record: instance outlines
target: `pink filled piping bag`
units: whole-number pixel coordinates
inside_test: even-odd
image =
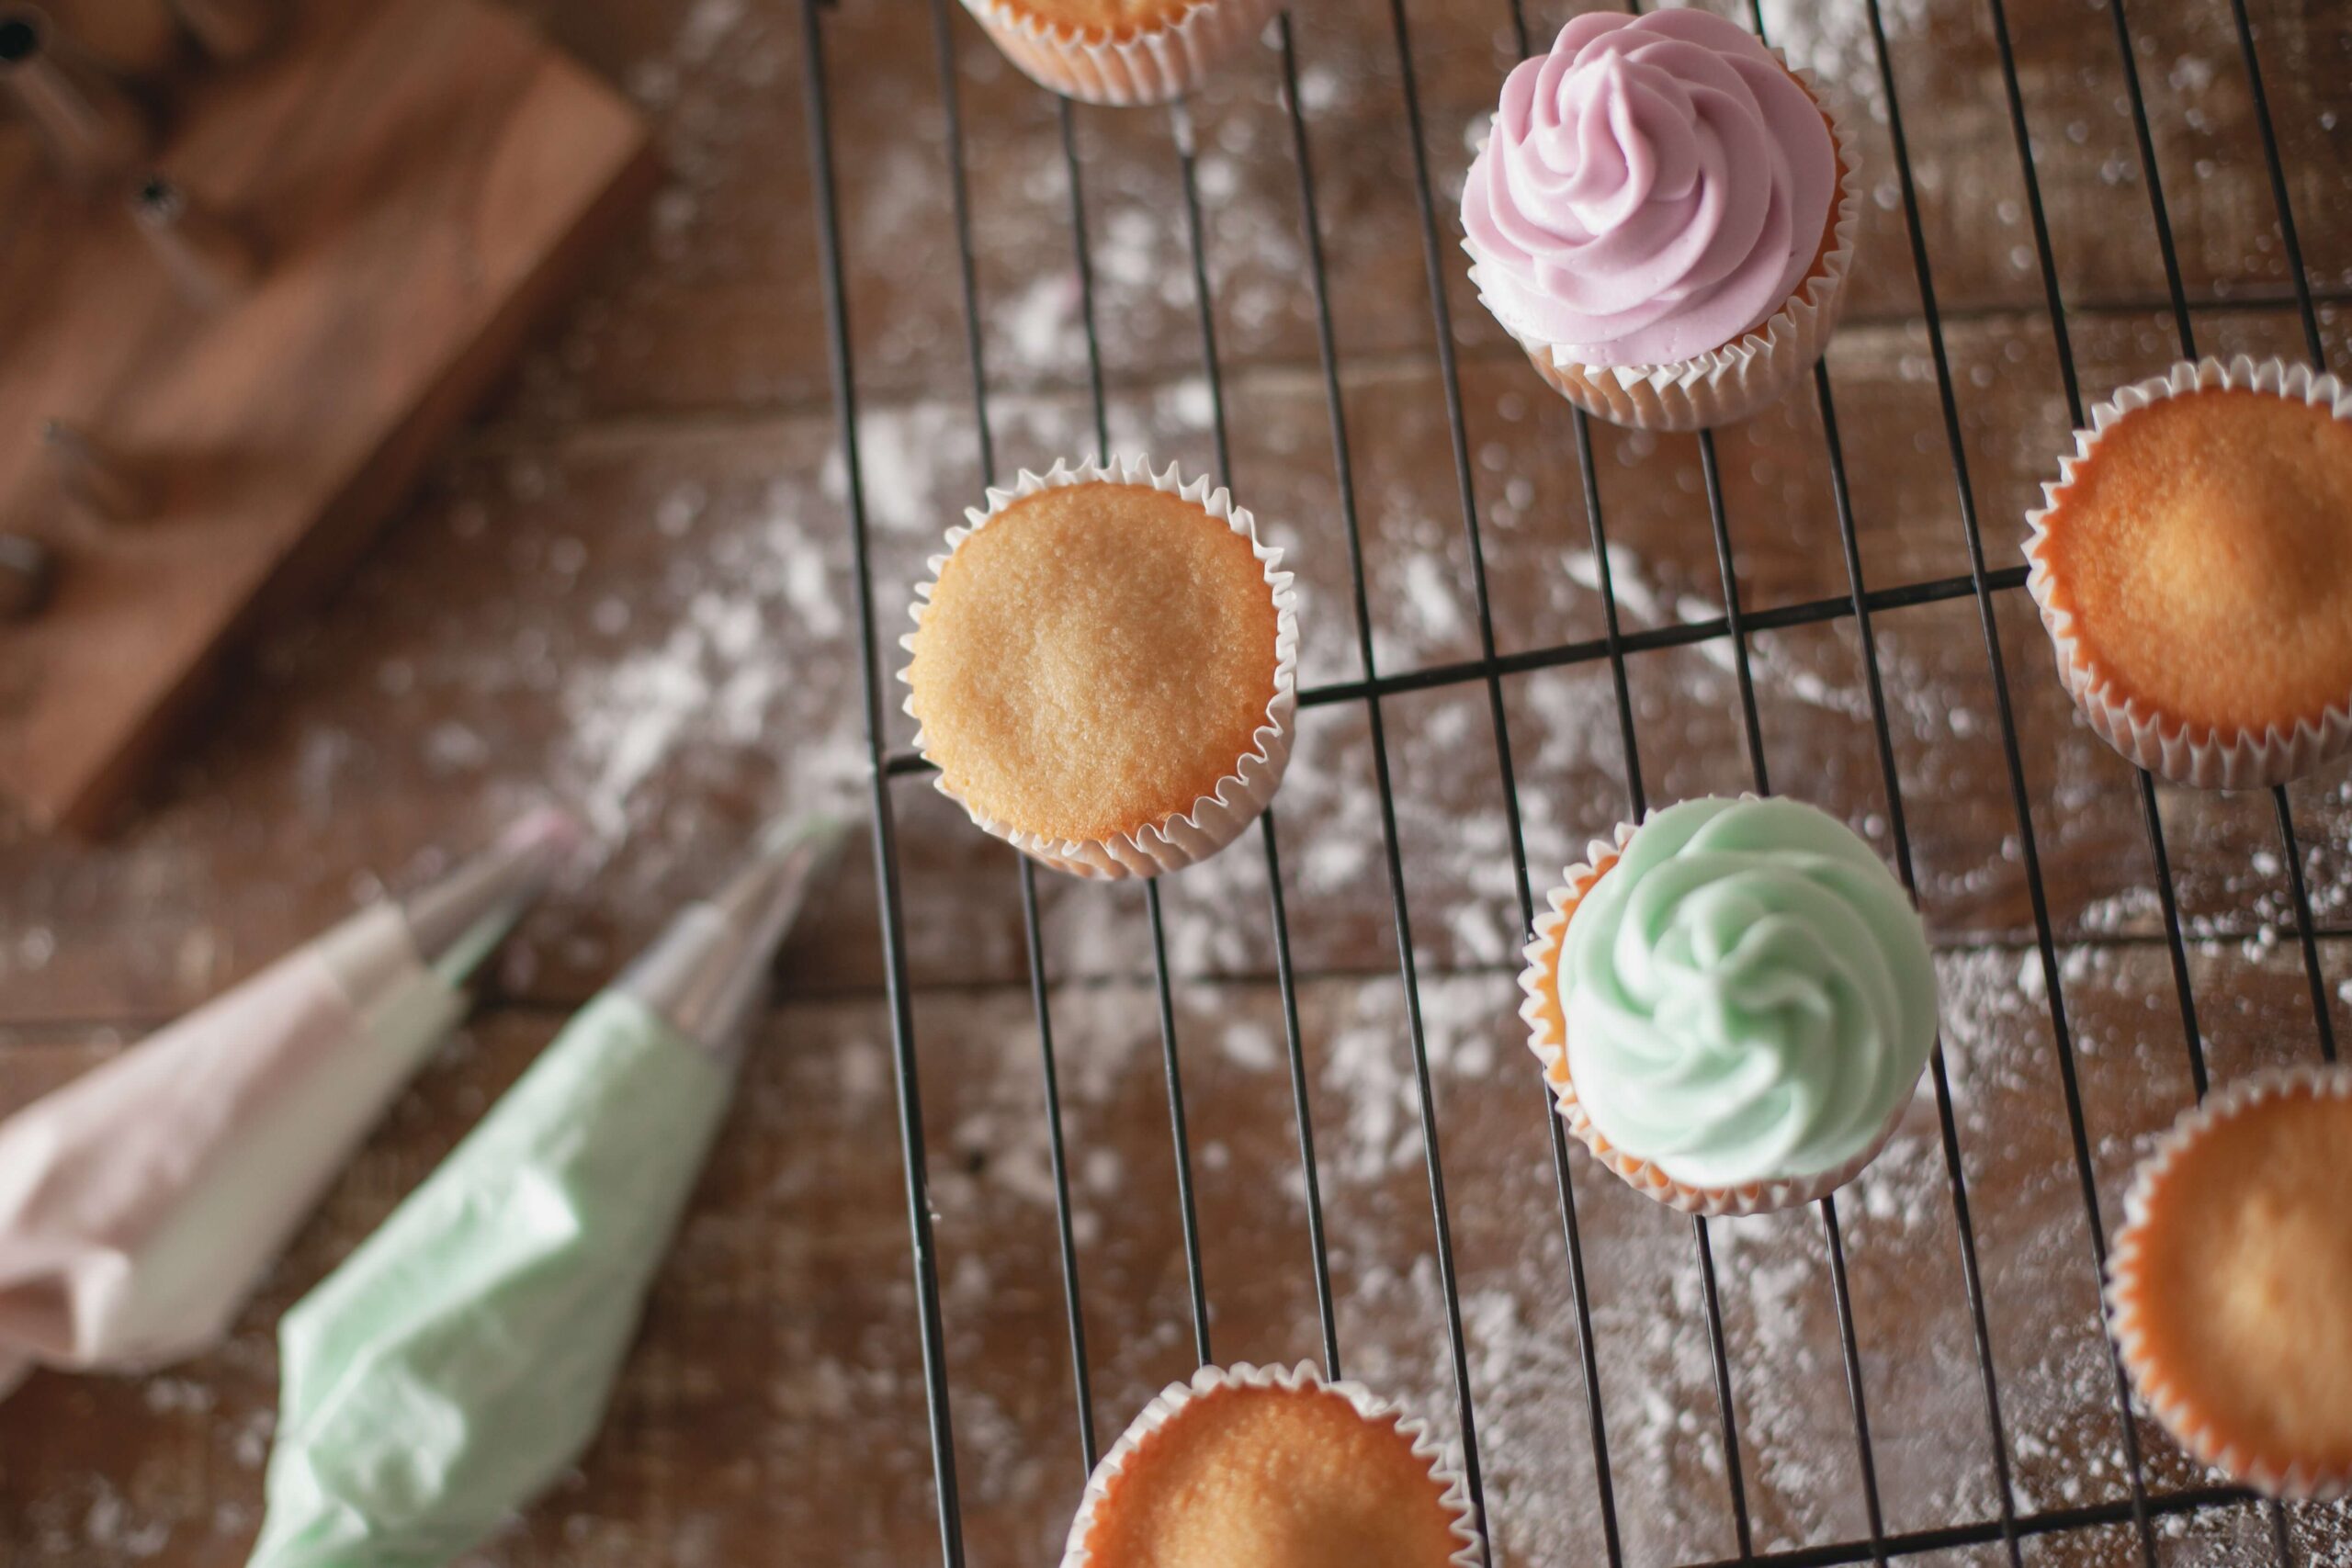
[[[466,1010],[465,983],[537,897],[578,839],[571,818],[549,809],[523,818],[489,847],[419,894],[369,907],[177,1021],[0,1122],[0,1395],[31,1366],[130,1371],[182,1359],[219,1343],[252,1288],[393,1098]]]

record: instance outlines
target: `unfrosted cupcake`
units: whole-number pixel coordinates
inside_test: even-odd
[[[1864,841],[1826,813],[1786,798],[1687,800],[1592,846],[1590,863],[1570,867],[1528,946],[1521,1015],[1567,1126],[1604,1165],[1648,1196],[1689,1213],[1726,1215],[1780,1209],[1826,1195],[1859,1173],[1892,1136],[1935,1043],[1938,990],[1923,924],[1902,887]]]
[[[1296,614],[1291,576],[1226,491],[1134,459],[1023,474],[948,534],[949,553],[931,559],[933,580],[917,587],[906,708],[922,725],[914,744],[939,770],[938,785],[981,827],[1046,863],[1089,877],[1149,876],[1204,858],[1238,836],[1272,796],[1287,763],[1295,704]]]
[[[1165,102],[1198,90],[1217,66],[1256,39],[1279,6],[1279,0],[965,0],[967,6],[1012,62],[1042,86],[1091,103],[1128,106]]]
[[[2352,1070],[2331,1068],[2267,1075],[2218,1094],[2184,1115],[2137,1172],[2109,1260],[2109,1302],[2112,1332],[2143,1399],[2195,1458],[2275,1495],[2313,1499],[2352,1494]]]
[[[1464,239],[1481,299],[1556,389],[1593,415],[1645,429],[1691,430],[1742,420],[1773,402],[1820,359],[1842,306],[1859,212],[1856,155],[1835,118],[1780,54],[1731,21],[1694,10],[1659,10],[1634,17],[1593,12],[1570,19],[1547,54],[1521,63],[1508,77],[1489,137],[1470,167],[1463,201]]]
[[[1061,1568],[1473,1568],[1479,1562],[1477,1524],[1464,1484],[1424,1427],[1357,1382],[1327,1383],[1310,1362],[1291,1368],[1203,1367],[1188,1383],[1170,1384],[1146,1407],[1089,1477]]]
[[[2167,374],[2124,389],[2097,409],[2030,524],[2028,584],[2054,644],[2061,678],[2096,732],[2134,762],[2180,784],[2242,789],[2276,784],[2306,773],[2352,747],[2352,392],[2303,367],[2242,359],[2177,364]]]

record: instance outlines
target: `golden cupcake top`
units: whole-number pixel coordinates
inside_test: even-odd
[[[973,811],[1019,832],[1061,841],[1112,839],[1187,813],[1253,751],[1277,691],[1279,610],[1250,536],[1186,497],[1141,484],[1093,481],[1045,489],[1011,503],[962,540],[947,557],[912,639],[909,709],[922,723],[923,752],[941,767],[944,784]]]
[[[2132,1225],[2118,1241],[2116,1328],[2148,1401],[2201,1457],[2255,1479],[2297,1471],[2352,1483],[2352,1081],[2342,1076],[2300,1079],[2191,1123],[2176,1148],[2150,1167]]]
[[[2057,491],[2033,553],[2046,570],[2050,608],[2071,615],[2080,656],[2117,698],[2189,725],[2227,732],[2290,727],[2352,695],[2352,424],[2305,400],[2245,388],[2208,388],[2154,400],[2110,423]]]
[[[1173,26],[1203,0],[1001,0],[1005,8],[1024,18],[1096,37],[1125,38]]]
[[[1346,1394],[1311,1382],[1296,1387],[1225,1383],[1192,1399],[1140,1440],[1094,1505],[1091,1529],[1073,1543],[1088,1568],[1442,1568],[1468,1544],[1454,1529],[1461,1512],[1395,1415],[1368,1418]]]

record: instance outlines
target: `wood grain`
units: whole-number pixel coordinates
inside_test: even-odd
[[[204,203],[252,230],[269,262],[254,290],[209,312],[181,298],[119,211],[87,206],[43,181],[19,180],[0,197],[27,219],[0,256],[0,337],[11,344],[0,381],[0,505],[16,527],[48,533],[66,555],[51,611],[0,640],[0,783],[39,820],[93,828],[145,769],[201,692],[232,636],[306,599],[351,560],[449,429],[510,359],[523,331],[649,179],[644,130],[626,106],[503,13],[463,0],[408,0],[385,6],[314,6],[264,67],[202,82],[178,104],[159,163]],[[49,417],[74,421],[149,475],[161,494],[155,514],[129,524],[81,528],[40,453],[36,432]]]

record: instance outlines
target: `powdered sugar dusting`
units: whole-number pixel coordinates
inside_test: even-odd
[[[556,777],[598,836],[611,845],[642,824],[648,784],[696,754],[784,741],[775,753],[787,776],[778,795],[799,809],[840,807],[849,800],[865,768],[862,739],[851,733],[855,713],[811,701],[800,660],[771,656],[775,644],[839,640],[847,627],[846,582],[832,551],[804,529],[790,496],[770,496],[744,527],[708,542],[706,571],[695,573],[691,586],[658,606],[630,612],[640,635],[609,663],[580,659],[567,670],[562,700],[569,728]],[[668,630],[655,638],[646,623],[658,614],[669,617]],[[673,493],[661,506],[676,513],[687,504]]]

